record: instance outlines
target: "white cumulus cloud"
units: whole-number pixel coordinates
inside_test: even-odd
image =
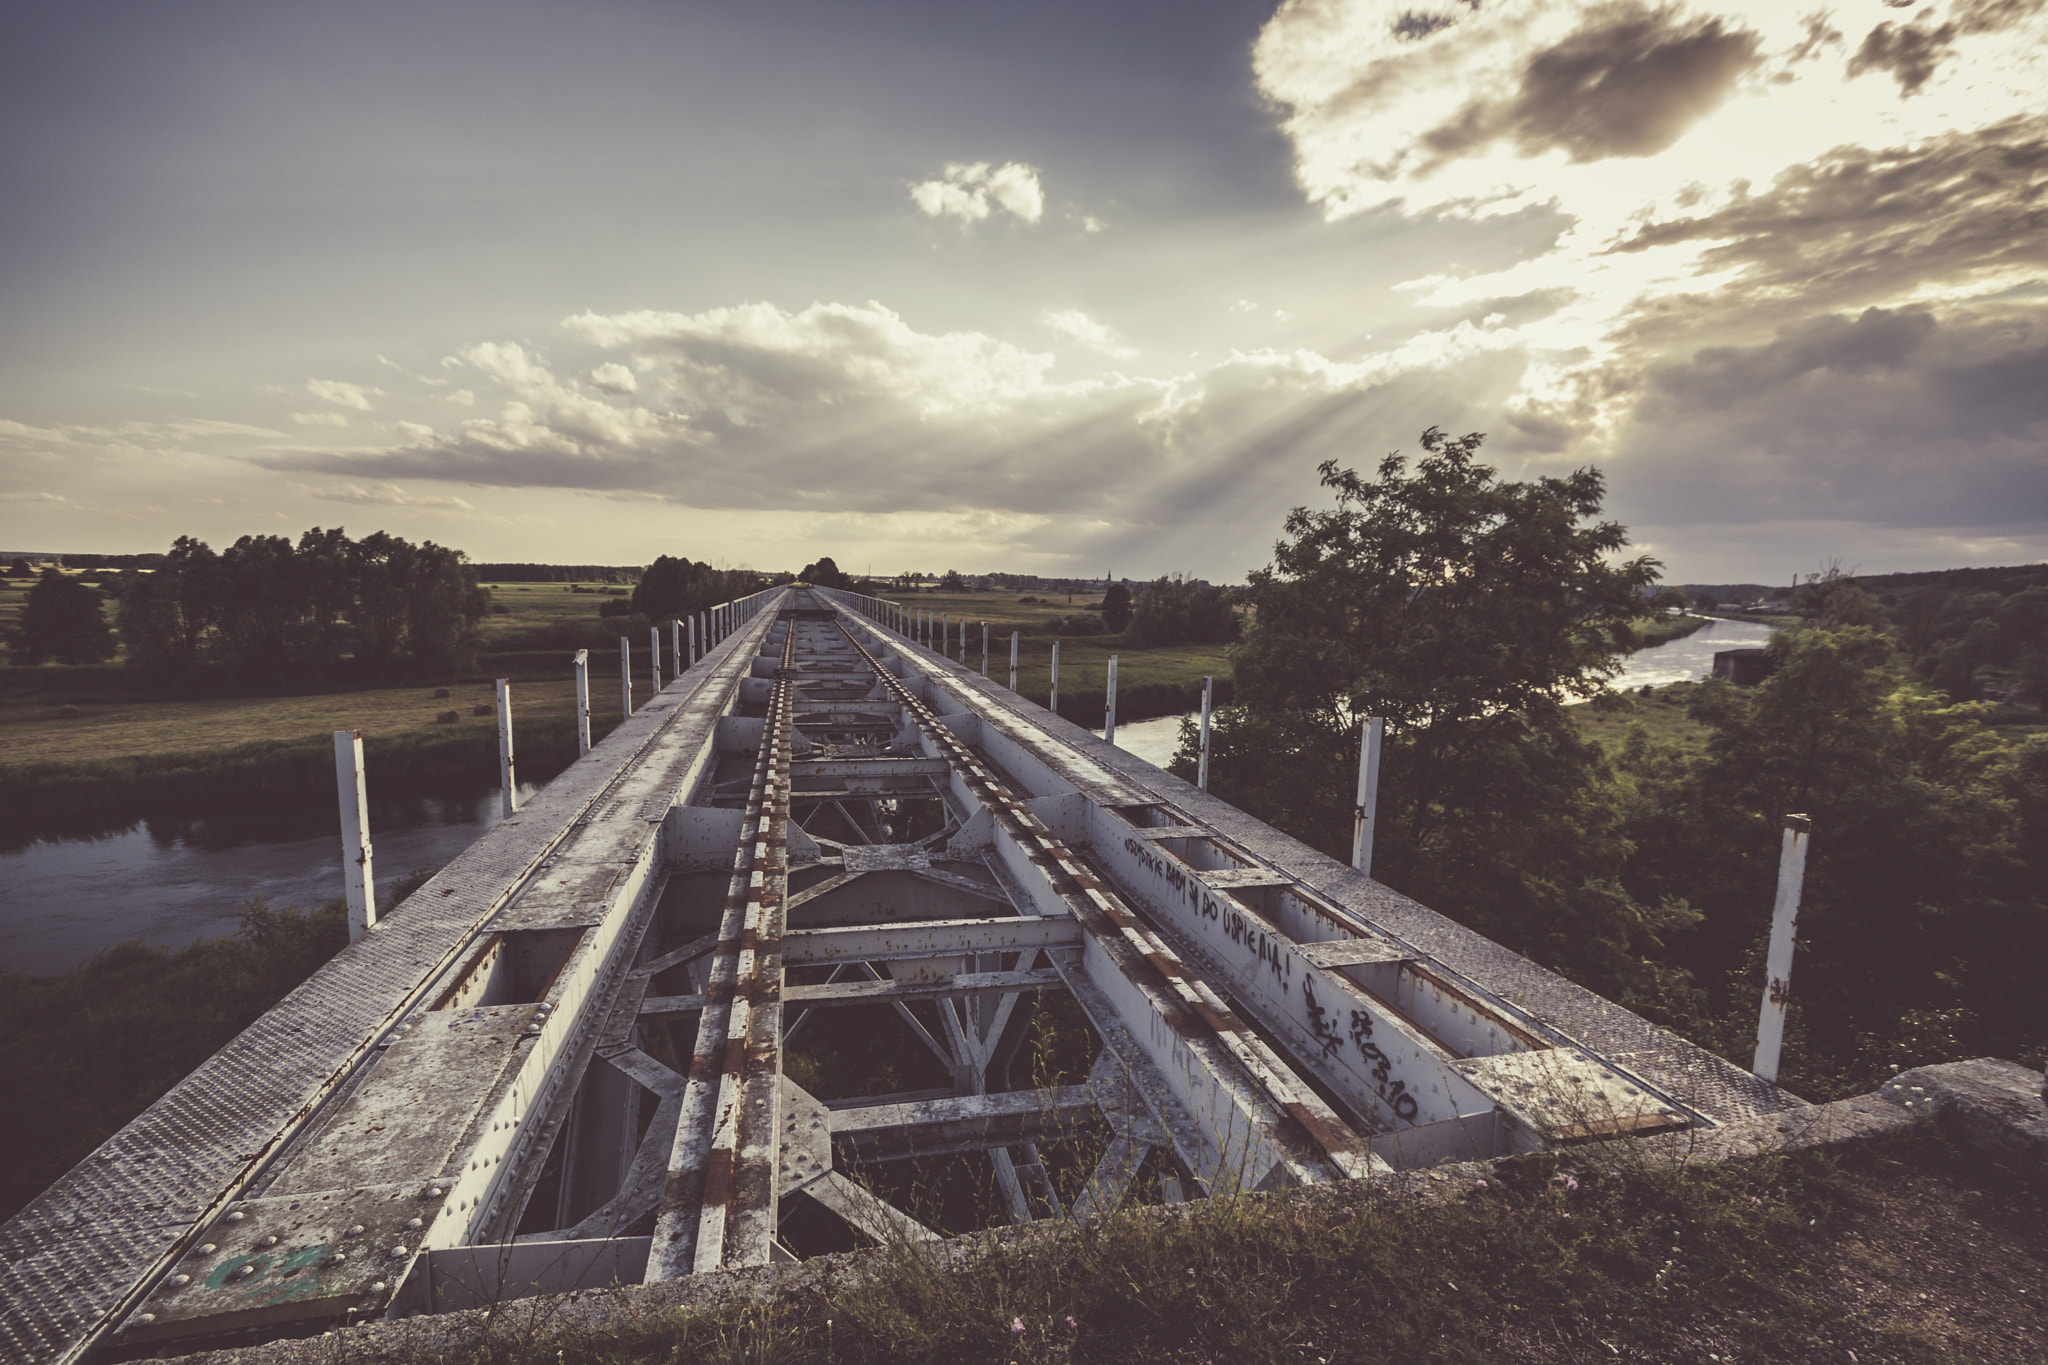
[[[1115,359],[1126,360],[1135,358],[1138,353],[1135,349],[1119,344],[1110,328],[1091,318],[1083,310],[1046,310],[1044,320],[1055,332],[1071,341]]]
[[[1040,223],[1046,202],[1036,167],[1014,161],[993,167],[987,162],[947,164],[941,178],[915,183],[909,188],[912,202],[929,217],[956,217],[966,224],[986,220],[997,207],[1028,223]]]
[[[307,413],[293,412],[290,416],[295,423],[306,426],[347,427],[349,423],[346,415],[336,412],[325,412]]]
[[[590,382],[602,391],[618,396],[627,396],[637,393],[639,385],[633,371],[625,365],[614,362],[595,367],[589,374]]]
[[[308,391],[318,397],[337,406],[367,411],[373,407],[368,397],[372,394],[381,394],[381,390],[335,380],[309,379],[306,385]]]

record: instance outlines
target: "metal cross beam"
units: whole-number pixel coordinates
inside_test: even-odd
[[[1315,1181],[1780,1111],[1794,1103],[1771,1086],[1658,1030],[1079,730],[907,634],[926,622],[880,599],[801,587],[774,590],[693,616],[687,660],[622,726],[0,1231],[0,1357],[38,1362],[175,1350],[645,1276],[653,1279],[806,1254],[797,1207],[824,1211],[870,1242],[949,1236],[853,1166],[908,1157],[968,1164],[1006,1219],[1100,1219],[1130,1200]],[[1019,1089],[1012,1072],[1056,1028],[1080,1030],[1088,1071]],[[856,1059],[894,1048],[880,1070]]]

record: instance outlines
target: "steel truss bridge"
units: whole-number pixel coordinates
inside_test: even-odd
[[[1123,1203],[1325,1182],[1653,1129],[1713,1126],[1797,1105],[1775,1088],[1207,796],[891,628],[901,611],[879,600],[797,586],[729,604],[723,637],[588,754],[0,1229],[0,1355],[23,1361],[114,1359],[262,1339],[545,1292],[751,1266],[845,1245],[945,1236],[944,1220],[901,1195],[906,1159],[964,1167],[1002,1219],[1095,1218]],[[1080,1020],[1093,1061],[1067,1084],[1034,1085],[1017,1061],[1038,1020]],[[794,1067],[808,1034],[896,1050],[886,1073],[929,1083],[890,1094],[809,1060]]]

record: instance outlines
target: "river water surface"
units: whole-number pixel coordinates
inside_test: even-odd
[[[135,939],[167,948],[236,930],[238,903],[261,894],[273,906],[313,906],[341,895],[340,839],[333,828],[281,830],[214,818],[169,824],[148,821],[98,838],[42,840],[0,855],[0,969],[46,974],[70,970],[113,943]],[[416,867],[447,863],[500,818],[496,792],[469,799],[378,803],[371,773],[373,848],[382,887]],[[1770,629],[1761,625],[1717,620],[1691,635],[1629,656],[1616,688],[1658,685],[1706,676],[1716,650],[1763,644]],[[1120,723],[1117,746],[1163,768],[1177,750],[1180,716]]]

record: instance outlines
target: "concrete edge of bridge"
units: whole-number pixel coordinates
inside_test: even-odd
[[[1971,1157],[2002,1163],[2048,1187],[2048,1107],[2043,1106],[2041,1073],[2014,1062],[1988,1058],[1928,1066],[1901,1073],[1876,1092],[1784,1113],[1751,1118],[1720,1127],[1573,1149],[1569,1158],[1578,1169],[1621,1160],[1661,1160],[1688,1167],[1815,1151],[1848,1150],[1933,1122]],[[370,1323],[321,1336],[171,1358],[167,1365],[326,1365],[340,1357],[358,1365],[407,1362],[470,1350],[490,1340],[533,1342],[560,1333],[586,1337],[677,1309],[696,1314],[834,1289],[890,1263],[891,1249],[875,1248],[781,1264],[701,1274],[643,1285],[597,1288],[406,1320]],[[1427,1205],[1464,1197],[1481,1180],[1530,1163],[1555,1164],[1559,1152],[1453,1164],[1247,1196],[1341,1207],[1383,1198]],[[1061,1241],[1083,1233],[1073,1222],[1043,1222],[959,1236],[919,1251],[935,1265],[966,1264],[992,1253],[1021,1250],[1053,1255]],[[1207,1201],[1132,1209],[1118,1216],[1172,1221],[1198,1218]]]

